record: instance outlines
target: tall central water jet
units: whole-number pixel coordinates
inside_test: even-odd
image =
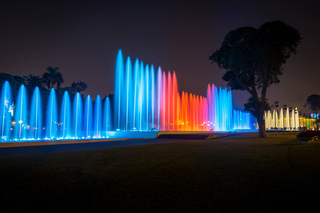
[[[115,81],[114,100],[114,120],[115,128],[119,130],[121,129],[121,105],[123,105],[122,101],[120,100],[122,99],[121,95],[123,92],[123,74],[124,70],[123,63],[123,57],[122,52],[123,51],[119,50],[116,61],[116,68]]]

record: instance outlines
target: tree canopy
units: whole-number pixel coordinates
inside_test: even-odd
[[[32,74],[27,75],[29,76],[23,76],[23,77],[25,81],[26,86],[28,90],[33,91],[37,86],[40,90],[41,91],[45,90],[45,88],[43,86],[43,80],[40,76],[36,76]]]
[[[61,73],[58,70],[60,69],[57,67],[54,68],[51,66],[47,68],[47,71],[49,72],[45,72],[42,77],[43,77],[44,83],[47,85],[48,89],[53,88],[54,85],[57,84],[57,87],[55,88],[59,88],[62,82],[63,84],[64,80]]]
[[[75,88],[77,92],[85,91],[87,88],[87,84],[81,81],[80,82],[76,82],[78,83],[74,82],[72,83],[71,87]]]
[[[310,110],[314,113],[318,113],[320,110],[320,95],[313,94],[309,96],[308,95],[305,106],[308,106]]]
[[[282,65],[285,64],[292,54],[296,54],[298,45],[302,39],[298,30],[278,20],[276,21],[268,22],[262,25],[258,29],[251,27],[243,27],[230,31],[225,37],[220,49],[216,50],[209,58],[212,63],[216,63],[222,69],[226,70],[222,78],[227,82],[229,87],[233,90],[247,90],[251,95],[251,99],[249,99],[246,108],[254,111],[253,115],[257,118],[259,126],[259,137],[266,137],[263,115],[267,105],[266,94],[267,88],[273,84],[278,84],[280,81],[279,77],[282,75],[283,71]]]

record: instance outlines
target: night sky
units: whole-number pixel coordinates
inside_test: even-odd
[[[125,57],[130,56],[133,61],[137,57],[146,64],[153,64],[156,68],[160,65],[164,71],[176,71],[179,90],[206,96],[207,83],[213,83],[217,86],[225,87],[226,83],[221,78],[224,72],[215,64],[211,64],[207,57],[219,48],[225,36],[229,31],[245,26],[260,27],[263,23],[276,20],[280,20],[294,27],[299,30],[303,39],[298,48],[298,54],[291,57],[284,67],[284,72],[280,84],[271,86],[266,93],[270,103],[277,100],[280,105],[297,106],[302,112],[309,112],[303,105],[310,94],[320,94],[320,61],[319,57],[320,43],[320,1],[316,0],[292,1],[269,0],[264,2],[253,0],[240,1],[232,0],[223,0],[198,3],[154,3],[139,1],[132,3],[117,1],[113,3],[90,1],[83,3],[79,1],[29,1],[8,1],[0,3],[0,72],[23,76],[30,74],[42,76],[48,66],[59,67],[65,81],[61,86],[65,87],[70,86],[72,82],[84,81],[89,88],[82,94],[90,94],[94,99],[98,93],[102,98],[114,92],[114,69],[117,52],[121,48]],[[246,91],[233,92],[234,107],[242,108],[249,96]]]

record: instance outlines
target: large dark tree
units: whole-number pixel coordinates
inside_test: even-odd
[[[268,106],[266,98],[266,92],[268,87],[273,84],[278,84],[280,81],[279,77],[283,74],[282,65],[286,63],[290,56],[297,53],[297,46],[302,39],[298,30],[280,21],[272,21],[264,24],[257,29],[250,27],[242,27],[229,32],[225,37],[220,49],[216,50],[208,59],[213,63],[217,63],[219,67],[225,69],[226,71],[222,78],[227,82],[229,87],[233,90],[246,90],[252,95],[248,101],[246,109],[253,112],[253,116],[256,116],[259,126],[259,137],[266,137],[265,124],[263,116],[265,110]]]
[[[57,85],[56,89],[57,88],[59,88],[62,82],[63,84],[64,80],[61,73],[58,70],[60,69],[57,67],[54,68],[51,66],[47,68],[47,71],[49,72],[44,73],[42,77],[45,84],[47,85],[48,89],[54,88],[53,87],[56,83]]]

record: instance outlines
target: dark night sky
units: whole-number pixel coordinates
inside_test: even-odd
[[[221,78],[224,71],[219,69],[216,64],[211,64],[207,57],[214,51],[219,48],[226,34],[230,31],[239,27],[248,26],[259,27],[267,21],[280,20],[294,27],[300,31],[303,39],[298,48],[298,54],[291,57],[284,67],[284,72],[280,84],[271,86],[267,92],[267,97],[271,103],[277,99],[280,105],[298,106],[301,111],[308,112],[306,108],[302,107],[308,95],[315,94],[320,94],[319,83],[320,76],[319,69],[320,30],[319,26],[320,16],[320,1],[316,0],[293,1],[289,4],[281,0],[276,1],[270,0],[265,2],[250,0],[239,1],[233,0],[213,0],[208,3],[148,3],[140,1],[133,3],[120,2],[112,3],[89,1],[85,3],[78,1],[29,1],[8,1],[0,3],[0,71],[14,75],[42,75],[48,66],[59,67],[65,81],[63,87],[70,86],[72,82],[85,81],[89,87],[83,94],[91,94],[94,100],[97,93],[103,97],[113,92],[115,59],[120,47],[125,57],[129,55],[133,59],[138,58],[146,64],[153,63],[155,67],[161,66],[164,71],[176,71],[179,89],[201,95],[205,95],[208,82],[225,88],[226,84]],[[246,91],[233,92],[234,105],[240,109],[249,96]]]

